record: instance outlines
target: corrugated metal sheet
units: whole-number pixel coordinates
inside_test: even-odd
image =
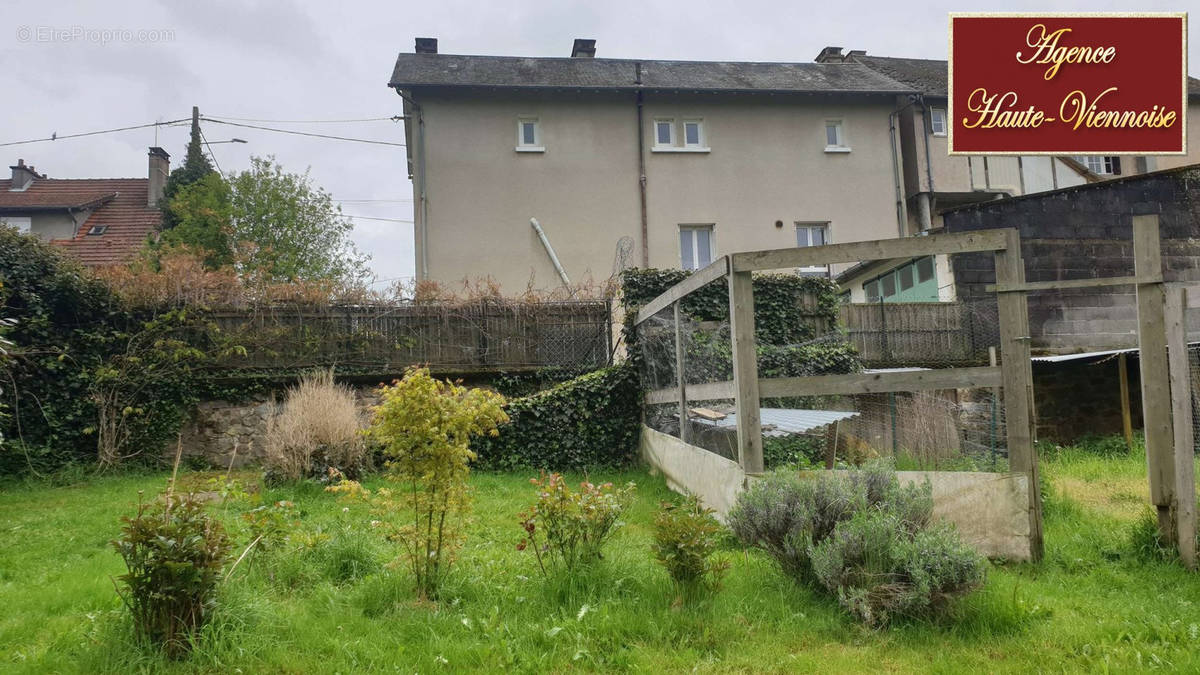
[[[760,408],[761,424],[764,436],[778,437],[805,432],[831,424],[841,420],[858,416],[859,412],[797,409]],[[721,420],[692,419],[692,424],[728,429],[736,429],[737,423],[736,413],[731,413]]]

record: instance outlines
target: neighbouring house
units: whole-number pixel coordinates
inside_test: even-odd
[[[895,197],[902,175],[886,119],[911,88],[860,64],[693,62],[595,58],[595,41],[577,40],[570,58],[536,58],[439,54],[435,39],[418,38],[415,53],[400,53],[389,84],[404,98],[409,169],[414,185],[417,278],[453,283],[466,277],[491,277],[507,290],[607,279],[622,265],[694,269],[730,252],[877,238],[882,223],[893,236],[900,231]]]
[[[0,181],[0,222],[38,236],[63,249],[85,265],[97,267],[124,263],[131,259],[161,224],[161,213],[158,207],[169,172],[169,154],[160,147],[150,147],[147,178],[50,179],[20,159],[12,168],[12,178]]]
[[[904,208],[907,212],[907,235],[941,229],[943,211],[965,205],[1071,187],[1193,164],[1200,161],[1200,142],[1190,133],[1187,156],[949,156],[947,130],[948,70],[945,60],[936,60],[872,56],[859,49],[843,54],[840,47],[826,47],[815,60],[824,63],[858,63],[911,87],[915,92],[899,100],[888,122],[898,129],[904,176]],[[853,302],[881,301],[886,302],[943,301],[954,299],[954,288],[944,255],[926,262],[916,261],[899,265],[886,262],[863,265],[842,272],[837,278]],[[1189,121],[1200,123],[1200,80],[1189,78]],[[893,236],[883,224],[877,229],[880,238]]]
[[[1187,157],[950,157],[946,149],[946,61],[879,57],[828,46],[810,63],[702,62],[595,58],[595,40],[576,40],[569,58],[540,58],[440,54],[435,38],[416,38],[415,52],[399,54],[389,83],[404,99],[408,168],[414,191],[417,278],[450,283],[489,276],[507,290],[603,280],[625,265],[695,269],[728,252],[921,235],[942,227],[942,209],[1074,186],[1200,161],[1200,147],[1193,133]],[[942,256],[925,260],[798,270],[803,274],[835,274],[851,301],[942,301],[955,299],[949,262]],[[1191,118],[1200,108],[1200,81],[1191,79]]]

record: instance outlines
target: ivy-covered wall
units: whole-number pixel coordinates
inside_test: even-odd
[[[635,461],[641,421],[641,395],[637,373],[631,364],[626,363],[595,371],[535,394],[510,400],[505,407],[511,421],[500,427],[498,436],[477,439],[472,445],[481,468],[498,469],[532,468],[559,471],[624,466]]]

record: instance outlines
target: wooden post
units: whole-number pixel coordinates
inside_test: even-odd
[[[676,363],[680,429],[680,439],[686,443],[691,443],[691,433],[686,390],[685,358],[682,331],[682,324],[683,320],[681,306],[681,300],[677,300],[673,303],[674,315],[674,328]]]
[[[1124,435],[1128,452],[1133,453],[1133,435],[1131,411],[1131,400],[1130,395],[1126,353],[1119,353],[1118,362],[1121,410]]]
[[[1136,285],[1141,389],[1146,451],[1151,500],[1157,511],[1160,534],[1168,541],[1178,544],[1173,508],[1176,504],[1176,478],[1169,366],[1167,352],[1164,284],[1160,281],[1148,281]],[[1161,278],[1162,266],[1158,217],[1154,215],[1133,216],[1133,244],[1136,276],[1145,279]]]
[[[1187,292],[1185,288],[1171,288],[1166,290],[1166,333],[1169,366],[1174,445],[1174,463],[1176,479],[1175,493],[1177,498],[1174,508],[1178,548],[1181,560],[1188,569],[1196,569],[1196,502],[1194,468],[1194,447],[1191,379],[1186,331]]]
[[[749,475],[761,474],[764,467],[763,463],[758,376],[756,354],[753,293],[751,272],[732,272],[729,276],[729,307],[731,322],[731,340],[737,424],[738,458],[744,472]]]
[[[1035,562],[1043,557],[1043,544],[1041,502],[1037,457],[1033,445],[1033,404],[1031,354],[1027,300],[1025,291],[997,292],[1006,433],[1011,473],[1024,473],[1028,480],[1030,531],[1030,555]],[[997,286],[1023,283],[1025,272],[1020,246],[1020,235],[1018,229],[1011,229],[1007,231],[1007,248],[994,253]]]

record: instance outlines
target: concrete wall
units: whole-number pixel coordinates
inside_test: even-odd
[[[1200,163],[1200,100],[1194,98],[1189,102],[1188,115],[1187,154],[1182,156],[1161,156],[1152,158],[1157,169],[1168,169]]]
[[[39,213],[32,216],[31,223],[31,232],[37,235],[44,240],[48,241],[54,239],[70,239],[74,237],[78,228],[78,224],[85,221],[90,212],[80,212],[74,219],[68,213]]]
[[[428,243],[421,240],[422,223],[417,222],[418,248],[426,244],[430,278],[444,282],[491,275],[508,291],[557,286],[557,276],[528,219],[537,217],[573,282],[610,277],[618,239],[628,235],[636,244],[629,263],[642,264],[636,109],[632,95],[496,95],[417,92],[417,98],[424,108],[428,212]],[[858,241],[897,234],[888,117],[894,103],[891,99],[791,97],[787,96],[702,97],[647,93],[644,110],[649,265],[677,269],[680,265],[679,225],[713,224],[716,256],[732,252],[796,245],[795,222],[829,222],[833,242]],[[709,152],[653,152],[652,124],[655,117],[702,118]],[[545,152],[515,151],[517,118],[538,117]],[[825,153],[825,119],[842,119],[849,153]]]
[[[1160,214],[1164,273],[1167,281],[1200,281],[1200,214],[1195,205],[1200,202],[1200,169],[1177,169],[968,207],[943,214],[946,230],[953,232],[1012,227],[1020,228],[1027,281],[1041,281],[1133,275],[1131,215],[1149,213]],[[1035,350],[1065,352],[1136,346],[1136,308],[1132,287],[1112,287],[1067,291],[1034,293],[1029,295],[1030,323]],[[952,257],[958,299],[990,296],[982,288],[996,279],[992,255],[969,254]]]
[[[1025,475],[972,472],[898,472],[898,478],[904,484],[920,481],[930,481],[934,503],[934,517],[954,524],[966,542],[988,557],[1015,560],[1030,559],[1028,493],[1028,481]],[[653,469],[662,473],[671,489],[681,493],[695,494],[724,521],[748,479],[738,464],[701,448],[689,445],[674,437],[643,426],[641,441],[642,456]]]

